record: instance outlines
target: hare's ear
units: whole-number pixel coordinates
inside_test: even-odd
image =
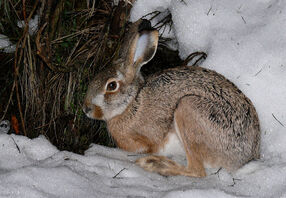
[[[152,59],[156,52],[158,43],[158,31],[156,30],[144,30],[144,31],[137,33],[131,45],[130,46],[129,54],[127,56],[128,61],[127,66],[127,72],[128,76],[133,77],[139,74],[141,67]]]
[[[157,30],[153,30],[151,31],[144,31],[139,34],[139,37],[136,44],[135,52],[133,60],[133,64],[136,69],[140,69],[143,65],[147,63],[152,59],[156,52],[158,43],[158,32]]]

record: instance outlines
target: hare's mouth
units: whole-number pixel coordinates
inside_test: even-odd
[[[83,109],[84,112],[87,116],[88,117],[92,119],[102,120],[103,118],[103,114],[102,110],[99,106],[91,104],[84,104]]]

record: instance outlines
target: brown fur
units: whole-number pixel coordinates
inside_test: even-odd
[[[103,115],[102,111],[100,107],[96,105],[94,105],[94,114],[93,114],[95,118],[100,119],[101,119]]]
[[[253,159],[259,158],[260,146],[260,128],[257,114],[251,102],[233,83],[214,71],[198,67],[180,67],[169,69],[151,76],[144,81],[139,72],[143,62],[148,62],[156,50],[158,33],[150,32],[150,45],[134,65],[129,62],[133,60],[138,36],[133,36],[132,49],[126,50],[126,58],[115,61],[113,65],[105,69],[91,84],[88,91],[85,104],[91,104],[92,99],[99,94],[104,94],[103,89],[108,79],[115,78],[120,71],[125,77],[120,86],[118,93],[104,97],[104,104],[100,107],[107,123],[108,129],[119,148],[129,151],[141,153],[151,153],[156,154],[137,159],[136,164],[149,171],[153,171],[163,175],[182,175],[196,177],[202,177],[206,175],[204,164],[209,164],[215,167],[222,167],[232,171]],[[186,168],[163,156],[157,156],[161,148],[165,146],[168,141],[169,135],[173,133],[177,134],[184,148],[188,164]]]

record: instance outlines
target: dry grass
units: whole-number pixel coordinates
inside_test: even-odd
[[[40,0],[0,0],[0,32],[10,37],[8,38],[17,45],[14,55],[6,55],[0,52],[1,68],[0,82],[7,85],[1,93],[0,102],[0,118],[10,120],[11,116],[16,116],[20,124],[20,134],[30,137],[36,137],[41,133],[60,149],[70,150],[81,154],[87,148],[91,142],[112,146],[114,145],[106,130],[105,123],[88,119],[81,110],[83,98],[90,80],[97,71],[109,64],[116,55],[121,43],[122,38],[125,32],[129,13],[133,1],[120,1],[118,6],[113,6],[113,0]],[[161,44],[157,54],[152,62],[142,69],[146,75],[168,67],[172,67],[185,63],[178,57],[178,53],[167,49]],[[168,11],[164,13],[158,12],[150,13],[151,20],[158,17],[159,21],[156,25],[157,29],[170,30],[172,23],[171,15]],[[29,34],[29,23],[37,14],[39,18],[38,30],[33,34]],[[20,20],[25,21],[25,28],[19,28],[16,23]]]
[[[105,127],[102,123],[91,121],[85,118],[81,110],[82,102],[89,81],[98,68],[110,61],[121,35],[110,34],[111,17],[116,10],[111,0],[76,1],[60,0],[27,1],[23,0],[3,0],[0,5],[2,16],[0,27],[7,27],[3,33],[9,36],[16,44],[16,50],[12,61],[6,66],[13,66],[13,79],[10,79],[10,94],[6,94],[6,98],[4,110],[1,114],[2,119],[15,115],[21,124],[21,134],[32,137],[42,134],[47,137],[60,148],[81,152],[82,148],[72,148],[76,145],[87,145],[96,138],[105,144],[113,144],[109,139],[102,136]],[[40,18],[38,31],[34,34],[29,34],[29,21],[37,14]],[[17,28],[18,20],[23,20],[26,25],[23,29]]]

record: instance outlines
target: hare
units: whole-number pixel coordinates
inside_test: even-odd
[[[150,28],[148,22],[140,20],[132,24],[124,40],[124,44],[120,50],[117,58],[111,65],[104,68],[90,84],[84,101],[83,110],[88,117],[106,121],[109,132],[119,148],[132,152],[150,154],[136,160],[136,164],[148,171],[156,172],[162,175],[181,175],[193,177],[206,177],[205,166],[222,167],[230,171],[234,171],[252,159],[258,159],[260,155],[260,128],[257,113],[252,103],[233,83],[214,71],[196,66],[181,66],[156,73],[144,79],[140,73],[141,67],[152,59],[157,49],[158,41],[158,31]],[[183,166],[167,157],[176,155],[185,155],[187,160],[187,166]]]

